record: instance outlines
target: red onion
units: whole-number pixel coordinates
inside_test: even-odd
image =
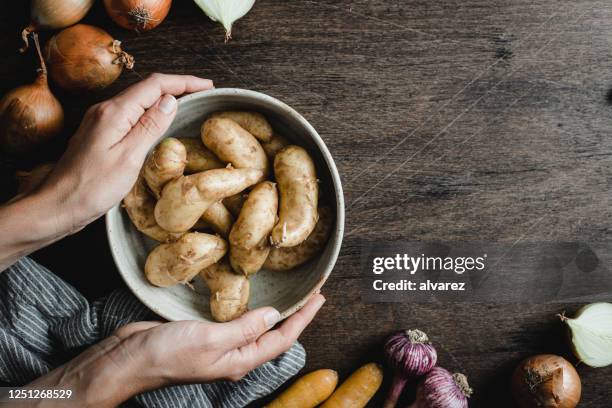
[[[431,345],[427,336],[423,331],[416,330],[407,330],[393,334],[387,340],[384,347],[385,351],[385,356],[388,363],[394,370],[394,378],[383,408],[392,408],[396,406],[399,397],[408,380],[417,378],[429,372],[435,365],[437,361],[437,353],[434,347]]]
[[[434,367],[426,376],[422,383],[418,386],[416,400],[409,408],[468,408],[468,399],[473,392],[468,383],[466,376],[460,373],[452,374],[444,368],[438,367]]]

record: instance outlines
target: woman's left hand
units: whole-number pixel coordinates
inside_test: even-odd
[[[169,127],[176,115],[177,103],[175,96],[214,88],[212,81],[191,76],[177,75],[153,74],[146,79],[132,86],[113,98],[92,107],[88,110],[78,130],[72,138],[66,151],[40,191],[59,201],[60,207],[68,218],[62,221],[74,232],[105,213],[125,197],[135,182],[147,154]]]
[[[79,230],[105,213],[125,197],[135,182],[149,150],[153,147],[168,128],[176,115],[177,103],[175,96],[214,88],[212,81],[191,76],[154,74],[146,79],[130,87],[115,97],[92,107],[87,111],[79,128],[70,141],[67,149],[49,176],[37,190],[0,207],[0,265],[1,272],[21,257]]]

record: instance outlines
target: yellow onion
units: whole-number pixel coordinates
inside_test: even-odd
[[[60,103],[50,90],[48,84],[46,67],[40,51],[37,34],[33,33],[40,62],[40,69],[36,80],[31,84],[21,86],[8,92],[0,101],[0,143],[4,151],[15,154],[21,154],[29,152],[59,134],[63,128],[64,116],[63,108]]]
[[[25,44],[22,52],[28,48],[28,34],[41,30],[48,30],[61,29],[75,24],[83,18],[93,6],[95,0],[32,0],[31,5],[31,22],[22,32],[22,37]]]
[[[16,177],[18,186],[17,191],[18,195],[25,195],[35,190],[40,187],[49,174],[53,169],[56,164],[53,162],[46,162],[36,166],[29,171],[20,171],[16,172]]]
[[[104,0],[104,5],[108,14],[115,23],[124,28],[141,32],[150,30],[158,26],[167,16],[172,4],[172,0]]]
[[[548,354],[532,356],[521,362],[514,372],[512,379],[512,391],[518,405],[522,408],[573,408],[578,405],[581,395],[581,381],[574,367],[566,360],[559,356]]]
[[[50,39],[45,48],[45,58],[49,66],[49,74],[54,83],[64,90],[71,91],[85,91],[105,88],[116,80],[120,75],[124,67],[132,70],[134,63],[133,57],[121,50],[121,42],[113,39],[106,31],[90,25],[82,24],[77,24],[62,31]]]

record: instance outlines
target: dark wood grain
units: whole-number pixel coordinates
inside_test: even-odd
[[[510,407],[509,374],[520,359],[534,353],[555,352],[571,356],[563,342],[563,329],[554,317],[560,306],[534,303],[515,305],[475,304],[362,304],[358,284],[359,240],[501,241],[609,241],[612,237],[612,119],[609,92],[612,82],[612,3],[604,1],[515,0],[303,1],[259,0],[251,12],[236,24],[232,41],[224,45],[222,28],[209,21],[190,0],[176,1],[168,18],[158,29],[140,36],[114,26],[98,5],[86,20],[110,30],[137,59],[136,67],[105,91],[90,95],[61,95],[69,114],[65,141],[88,105],[108,97],[153,71],[187,73],[214,79],[217,87],[241,87],[261,91],[281,99],[302,113],[319,131],[334,156],[344,183],[347,208],[346,237],[335,271],[323,290],[328,303],[300,339],[309,353],[306,371],[324,367],[337,368],[343,378],[363,362],[380,359],[380,343],[389,332],[406,326],[426,329],[439,348],[441,365],[467,373],[475,390],[472,407]],[[79,234],[40,252],[36,257],[93,298],[121,284],[109,254],[101,220]],[[32,79],[34,66],[32,55],[18,55],[18,33],[27,20],[27,5],[13,4],[0,15],[0,92]],[[612,398],[612,368],[596,369],[578,366],[583,382],[583,407],[608,407]],[[32,164],[4,157],[2,161],[3,196],[11,196],[14,167]],[[64,146],[60,142],[45,154],[56,157]],[[381,406],[380,396],[370,406]]]

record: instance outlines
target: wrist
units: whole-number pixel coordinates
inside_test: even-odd
[[[146,362],[128,352],[120,338],[112,336],[93,346],[73,360],[28,385],[33,388],[44,388],[72,390],[72,398],[57,406],[54,400],[41,400],[36,408],[53,408],[60,406],[95,408],[115,407],[136,395],[153,388],[157,388],[163,385],[147,377]]]
[[[59,212],[54,204],[50,199],[37,193],[24,196],[0,207],[0,229],[3,233],[0,237],[0,271],[20,258],[33,252],[40,248],[53,242],[68,234],[68,230],[64,220],[59,217]]]

